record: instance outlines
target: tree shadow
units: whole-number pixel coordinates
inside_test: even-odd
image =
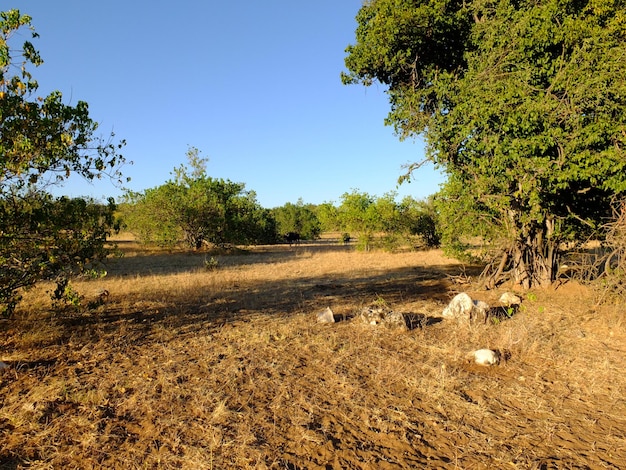
[[[237,249],[236,254],[227,254],[210,251],[182,251],[170,253],[166,252],[149,253],[108,259],[104,264],[109,277],[119,277],[143,275],[164,275],[186,273],[205,269],[205,262],[210,259],[216,259],[219,266],[225,267],[242,266],[271,263],[276,264],[287,263],[298,257],[308,253],[320,253],[353,251],[352,247],[329,243],[305,242],[297,246],[281,245],[274,245],[258,246],[253,249]]]
[[[300,256],[310,253],[353,252],[355,246],[339,244],[333,241],[323,240],[304,241],[300,244],[291,246],[287,244],[264,245],[247,248],[236,248],[234,253],[225,253],[213,250],[201,251],[181,251],[170,252],[162,251],[141,253],[134,255],[108,259],[105,263],[108,277],[118,277],[142,275],[164,275],[184,273],[204,269],[206,260],[213,259],[217,260],[219,266],[228,267],[271,263],[276,264],[287,263]]]
[[[210,333],[228,324],[241,321],[249,321],[260,316],[282,318],[297,314],[310,314],[314,322],[316,312],[330,306],[338,319],[345,320],[355,315],[358,308],[383,300],[391,309],[409,303],[422,302],[438,309],[448,303],[452,284],[451,277],[459,272],[459,265],[432,265],[427,267],[396,268],[359,275],[349,274],[336,276],[320,275],[303,276],[295,279],[245,281],[235,288],[212,291],[183,290],[175,295],[169,295],[165,300],[156,292],[147,293],[132,304],[116,302],[108,299],[94,310],[57,316],[53,321],[62,328],[61,334],[50,336],[48,344],[61,344],[78,339],[82,344],[98,341],[104,337],[120,344],[139,345],[151,341],[165,330],[176,332],[176,336],[197,334],[198,329]],[[121,276],[155,273],[151,266],[163,265],[161,273],[188,272],[204,258],[204,253],[187,254],[165,254],[151,255],[149,259],[121,259],[119,271],[112,269],[108,276]],[[281,249],[267,254],[236,255],[224,261],[233,265],[245,265],[251,263],[286,262],[297,255],[296,250]],[[428,313],[431,309],[418,307],[417,311],[404,314],[408,330],[427,327],[438,323],[440,319]],[[36,319],[29,328],[37,329]]]
[[[439,323],[443,321],[443,317],[430,316],[426,314],[418,313],[407,313],[403,314],[407,328],[410,331],[416,329],[422,329]]]
[[[27,468],[27,464],[26,460],[16,456],[0,456],[0,470],[15,470],[19,468]],[[2,426],[0,423],[0,431],[2,431]]]
[[[310,312],[313,322],[317,311],[331,306],[337,321],[345,321],[355,316],[357,308],[383,299],[392,308],[407,302],[426,302],[444,305],[448,302],[450,286],[449,274],[455,272],[457,266],[433,266],[428,268],[408,268],[389,270],[382,273],[358,276],[312,276],[289,280],[248,282],[233,291],[224,291],[199,294],[195,292],[183,292],[157,305],[133,309],[119,307],[112,303],[103,305],[98,311],[59,318],[59,322],[73,335],[95,328],[103,334],[114,334],[116,330],[123,329],[125,339],[136,345],[150,340],[156,324],[177,331],[202,329],[208,332],[237,321],[247,321],[259,315],[281,317]],[[407,326],[410,330],[429,326],[439,323],[440,319],[427,313],[403,313]]]

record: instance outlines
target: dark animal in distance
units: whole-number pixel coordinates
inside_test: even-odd
[[[290,246],[295,243],[297,246],[300,242],[300,234],[296,232],[289,232],[283,236],[286,242],[288,242]]]

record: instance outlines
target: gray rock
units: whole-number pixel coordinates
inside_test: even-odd
[[[460,293],[454,297],[447,307],[443,310],[442,315],[445,318],[466,320],[474,322],[475,321],[486,321],[491,307],[486,302],[479,300],[472,300],[470,296],[466,293]]]
[[[407,325],[404,316],[400,313],[393,311],[388,311],[385,315],[383,322],[384,326],[391,329],[404,330],[408,330]]]
[[[486,302],[478,300],[474,300],[473,303],[473,307],[470,313],[470,321],[475,322],[480,321],[486,323],[490,314],[490,306]]]
[[[448,305],[442,312],[443,317],[452,319],[457,318],[469,318],[472,310],[474,308],[474,304],[471,298],[468,294],[464,293],[460,293],[454,297]]]
[[[407,326],[404,317],[401,313],[395,312],[388,308],[376,306],[366,307],[359,312],[358,317],[362,323],[368,324],[373,326],[380,325],[390,329],[407,330]]]

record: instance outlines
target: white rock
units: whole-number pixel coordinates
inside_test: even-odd
[[[0,362],[0,370],[5,369],[9,367],[9,365],[1,361]]]
[[[490,305],[483,301],[479,300],[472,300],[468,294],[464,293],[460,293],[452,299],[452,300],[442,313],[444,318],[459,319],[463,319],[473,321],[481,320],[486,321],[489,314]]]
[[[499,364],[500,360],[500,352],[488,349],[481,349],[471,352],[468,356],[469,360],[473,359],[476,364],[488,366],[495,365]]]
[[[516,305],[520,305],[521,303],[521,298],[518,296],[514,294],[509,292],[504,292],[501,296],[499,300],[503,305],[509,306]]]
[[[484,314],[490,309],[490,305],[483,301],[479,300],[475,300],[473,303],[474,305],[473,310],[481,313]]]
[[[333,312],[329,306],[325,310],[317,314],[317,322],[320,323],[335,323],[334,316]]]
[[[443,311],[442,315],[446,318],[469,318],[472,310],[474,308],[474,304],[471,298],[467,293],[461,293],[456,295],[449,304]]]

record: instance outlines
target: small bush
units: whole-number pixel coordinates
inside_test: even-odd
[[[218,269],[219,265],[219,261],[213,257],[209,257],[211,258],[205,258],[204,262],[204,266],[205,270],[209,271],[213,271]]]

